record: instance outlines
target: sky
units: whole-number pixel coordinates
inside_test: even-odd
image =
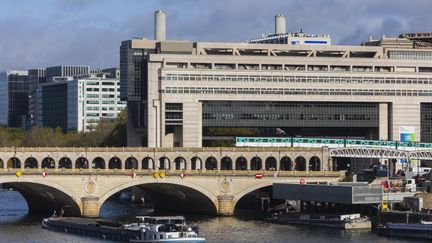
[[[114,67],[119,65],[119,48],[121,41],[137,37],[153,38],[153,14],[156,9],[163,9],[167,14],[167,39],[214,42],[242,42],[274,32],[274,15],[283,14],[287,17],[287,31],[301,31],[310,34],[331,34],[333,44],[347,44],[358,45],[371,36],[379,39],[382,35],[394,36],[404,32],[432,32],[431,14],[432,10],[432,0],[0,0],[0,70],[26,69],[59,65],[89,65],[96,68]]]

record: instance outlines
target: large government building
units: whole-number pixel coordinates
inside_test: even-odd
[[[133,39],[122,42],[120,49],[121,95],[128,104],[128,142],[129,146],[172,147],[229,146],[234,144],[236,136],[251,137],[273,137],[277,136],[304,137],[362,138],[367,139],[400,140],[402,132],[412,134],[408,139],[416,141],[432,142],[432,50],[431,45],[432,33],[403,34],[396,38],[371,39],[360,46],[348,46],[332,45],[329,35],[309,35],[302,33],[286,33],[284,19],[281,15],[276,16],[276,29],[275,34],[245,43],[211,43],[165,40],[165,14],[159,10],[155,14],[155,40]]]

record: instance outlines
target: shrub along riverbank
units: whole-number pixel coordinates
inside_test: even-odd
[[[112,146],[117,147],[126,146],[127,142],[126,137],[127,110],[123,110],[119,115],[117,119],[113,120],[103,120],[97,125],[93,131],[85,133],[71,132],[64,132],[59,128],[35,127],[28,131],[17,128],[0,127],[0,147],[9,147],[13,146],[20,147],[79,147]]]

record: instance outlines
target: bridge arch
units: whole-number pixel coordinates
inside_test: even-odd
[[[21,167],[21,163],[20,159],[16,157],[14,157],[10,158],[7,162],[7,168],[16,169],[22,168]]]
[[[236,159],[235,166],[235,170],[247,170],[247,159],[245,157],[241,156]]]
[[[295,170],[298,171],[306,171],[306,159],[302,156],[298,156],[295,160]]]
[[[163,170],[170,170],[171,168],[171,162],[167,156],[163,156],[159,158],[159,165],[158,169]]]
[[[111,158],[110,159],[108,163],[108,169],[122,169],[122,163],[121,159],[116,156],[115,156]]]
[[[314,171],[321,171],[321,161],[319,157],[315,156],[314,156],[310,158],[309,163],[309,168],[310,166],[309,170]]]
[[[155,164],[154,159],[148,156],[146,157],[142,160],[142,169],[155,169]]]
[[[291,171],[293,167],[292,165],[292,161],[290,157],[286,156],[282,157],[280,162],[280,166],[279,170],[284,171]]]
[[[233,201],[233,208],[235,209],[236,206],[239,201],[245,196],[250,193],[255,191],[266,187],[273,186],[273,181],[271,180],[267,180],[269,181],[263,181],[263,182],[249,187],[243,190],[235,195]]]
[[[128,157],[125,161],[125,169],[138,169],[138,161],[135,157],[131,156],[132,157]]]
[[[174,164],[174,169],[177,170],[186,170],[187,168],[187,163],[185,158],[180,156],[176,158],[175,157]]]
[[[72,160],[70,158],[66,157],[62,157],[59,161],[58,164],[58,166],[61,170],[62,168],[67,169],[72,169]]]
[[[12,188],[20,193],[26,201],[29,209],[29,214],[36,214],[46,216],[51,215],[54,211],[61,212],[59,211],[62,207],[64,211],[64,216],[81,216],[81,202],[75,194],[67,188],[59,184],[48,181],[43,181],[39,178],[33,178],[19,179],[1,178],[0,183]]]
[[[31,169],[38,168],[38,162],[36,158],[32,157],[28,157],[25,161],[24,164],[24,168],[29,168]]]
[[[197,156],[194,156],[191,160],[191,169],[194,170],[201,170],[203,167],[201,158]]]
[[[92,164],[92,168],[97,169],[104,169],[106,168],[105,161],[102,157],[97,157],[93,159]]]
[[[271,156],[267,158],[265,162],[265,170],[276,170],[277,168],[277,161],[275,157]]]
[[[55,163],[54,159],[50,157],[47,157],[42,160],[42,165],[40,166],[44,169],[54,169],[55,167]]]
[[[215,157],[211,156],[207,158],[205,162],[205,169],[208,170],[216,170],[217,168],[217,159]]]
[[[155,202],[157,208],[159,204],[175,201],[175,203],[171,206],[177,209],[183,209],[192,212],[196,212],[197,209],[206,214],[216,215],[218,211],[218,202],[217,197],[208,191],[201,187],[183,180],[167,180],[158,182],[152,181],[145,182],[141,181],[133,181],[123,184],[112,189],[105,193],[99,200],[99,204],[101,208],[108,198],[117,193],[125,189],[136,186],[140,186],[141,187],[152,196],[156,196],[156,198],[152,198]],[[200,207],[196,207],[196,205],[200,205]],[[176,200],[169,200],[174,198]]]
[[[87,158],[86,158],[82,156],[78,158],[75,163],[75,168],[78,169],[87,169],[89,168],[89,164]]]
[[[233,168],[232,163],[232,159],[230,157],[226,156],[222,158],[220,162],[221,163],[220,166],[221,166],[220,169],[223,170],[232,170]]]
[[[262,159],[260,157],[256,156],[252,158],[250,164],[250,169],[253,170],[262,170]]]

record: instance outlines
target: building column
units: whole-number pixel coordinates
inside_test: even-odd
[[[389,138],[389,133],[388,135],[389,127],[389,120],[388,111],[389,111],[388,107],[388,103],[380,103],[379,106],[379,139],[382,140],[388,140]]]
[[[154,170],[159,171],[160,165],[160,159],[156,159],[155,157],[155,166]]]
[[[176,170],[175,169],[175,162],[174,160],[176,159],[170,160],[169,160],[167,156],[164,160],[165,162],[164,161],[165,166],[165,170],[167,170],[167,165],[169,166],[169,170],[172,171]]]
[[[400,101],[398,99],[398,103],[394,102],[392,103],[392,107],[391,112],[392,116],[391,135],[390,140],[400,140],[400,135],[399,133],[400,127],[408,127],[414,129],[415,141],[420,141],[421,116],[420,115],[421,103],[412,101],[409,99],[414,99],[414,97],[402,97]]]
[[[225,194],[223,195],[221,195],[217,196],[219,206],[218,209],[218,215],[221,216],[229,216],[233,215],[234,211],[234,197],[233,195]]]
[[[142,160],[140,160],[137,158],[138,167],[138,171],[141,171],[142,169]]]
[[[184,102],[183,105],[183,129],[181,143],[182,147],[202,147],[202,102]]]
[[[89,197],[85,197],[81,198],[82,204],[82,217],[92,218],[96,218],[99,217],[99,209],[100,211],[99,199],[98,197],[94,197],[88,196]]]
[[[20,162],[21,171],[24,171],[25,169],[25,162],[26,158],[23,159],[19,158],[21,163]]]
[[[185,159],[184,158],[184,163],[186,163],[185,169],[188,171],[190,171],[192,168],[192,159],[189,160],[189,162]],[[197,169],[198,169],[198,165],[197,160],[195,164],[196,168]]]

